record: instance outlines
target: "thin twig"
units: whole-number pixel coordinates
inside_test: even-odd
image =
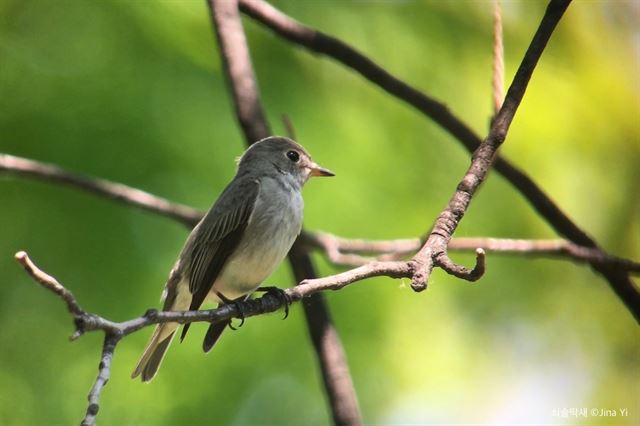
[[[115,348],[121,337],[120,335],[115,334],[105,333],[98,375],[88,396],[88,405],[85,417],[81,423],[81,426],[91,426],[95,424],[96,418],[100,407],[99,402],[101,393],[104,387],[107,383],[110,377],[111,371],[111,365]]]
[[[85,313],[79,305],[72,293],[63,286],[54,278],[36,267],[24,251],[20,251],[16,253],[15,258],[34,279],[37,282],[42,286],[60,297],[65,303],[69,312],[76,317],[84,315]]]
[[[561,257],[573,261],[618,268],[633,273],[640,273],[640,263],[632,260],[610,255],[597,248],[580,246],[565,240],[537,240],[515,239],[481,238],[453,238],[449,244],[449,250],[467,251],[479,247],[491,252],[510,254],[516,254],[533,255],[549,257]]]
[[[490,238],[454,238],[450,240],[447,251],[476,251],[479,247],[490,253],[563,258],[574,262],[606,265],[626,270],[632,273],[640,273],[640,263],[632,260],[611,255],[596,248],[579,246],[569,241],[563,240],[557,240]],[[386,240],[349,239],[322,232],[305,232],[302,237],[304,244],[310,249],[321,250],[330,262],[337,265],[350,266],[359,266],[375,260],[380,261],[399,260],[415,252],[425,243],[422,238]]]

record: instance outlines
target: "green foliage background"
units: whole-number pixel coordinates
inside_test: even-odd
[[[427,292],[415,295],[406,283],[383,278],[360,283],[326,296],[345,345],[366,424],[543,424],[626,425],[640,422],[640,333],[636,323],[601,278],[587,267],[560,261],[489,255],[487,275],[473,286],[436,271]],[[0,0],[0,151],[53,163],[74,171],[122,182],[206,210],[234,173],[234,158],[243,151],[243,141],[233,116],[205,1],[40,1]],[[165,279],[188,231],[176,223],[74,190],[24,179],[0,175],[0,425],[76,424],[85,410],[85,397],[95,377],[102,336],[96,333],[69,344],[72,324],[61,302],[37,286],[20,270],[12,255],[23,248],[43,267],[71,289],[85,308],[114,320],[130,319],[155,306]],[[470,160],[462,148],[432,122],[335,63],[291,46],[251,21],[244,20],[264,103],[276,133],[284,133],[279,114],[290,114],[300,139],[319,162],[337,173],[336,179],[312,181],[305,190],[307,227],[350,237],[385,238],[412,237],[424,233],[447,201]],[[639,169],[640,159],[639,9],[633,1],[574,2],[541,60],[501,153],[526,170],[581,225],[614,254],[640,259]],[[125,339],[116,350],[111,379],[103,395],[99,421],[103,425],[247,424],[289,425],[330,423],[321,383],[299,305],[284,322],[279,314],[249,320],[240,331],[226,334],[214,352],[204,356],[199,348],[205,325],[196,325],[184,344],[174,344],[157,379],[147,386],[128,377],[151,331],[145,330]],[[481,134],[485,135],[491,110],[491,2],[362,2],[289,0],[275,4],[297,19],[346,40],[400,77],[440,99]],[[474,201],[456,236],[552,238],[556,235],[499,175],[493,173]],[[542,2],[515,1],[504,4],[507,84],[513,74],[544,11]],[[629,417],[561,418],[554,408],[629,409]],[[290,286],[294,282],[285,264],[267,283]],[[322,275],[339,271],[316,255]],[[471,264],[470,255],[453,255],[456,260]]]

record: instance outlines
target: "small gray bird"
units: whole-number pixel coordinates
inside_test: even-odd
[[[246,299],[275,269],[287,254],[302,228],[303,210],[302,187],[311,176],[335,176],[332,172],[317,165],[301,145],[285,137],[269,137],[255,143],[244,152],[239,161],[236,175],[201,221],[192,230],[170,274],[162,295],[165,311],[198,310],[205,301],[221,304]],[[131,377],[141,375],[142,382],[148,382],[154,377],[179,325],[178,323],[164,323],[157,326]],[[228,323],[228,321],[210,325],[203,343],[205,353],[211,349]],[[183,327],[181,339],[185,337],[189,324]]]

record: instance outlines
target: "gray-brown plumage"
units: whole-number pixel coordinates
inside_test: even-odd
[[[285,137],[270,137],[257,142],[247,149],[240,159],[236,175],[204,217],[191,232],[171,272],[163,293],[164,301],[163,310],[198,310],[205,301],[222,303],[226,300],[242,300],[249,296],[273,271],[286,255],[301,229],[302,224],[303,202],[300,191],[310,176],[333,176],[331,172],[315,164],[302,146]],[[154,377],[179,325],[175,323],[158,324],[131,377],[141,375],[142,381],[147,382]],[[205,351],[212,349],[227,323],[211,324],[202,345]],[[189,328],[187,323],[183,329],[181,339],[185,336]]]

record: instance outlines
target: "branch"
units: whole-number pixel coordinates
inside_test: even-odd
[[[221,1],[208,0],[225,71],[234,103],[237,117],[241,125],[247,145],[270,135],[269,127],[262,108],[245,35],[240,17],[236,0]],[[317,295],[303,305],[309,331],[317,356],[335,425],[361,425],[362,421],[358,402],[342,343],[333,323],[325,299],[321,295]],[[317,276],[313,263],[308,253],[298,249],[297,243],[289,253],[289,260],[297,282]]]
[[[561,0],[552,0],[549,5],[508,91],[502,107],[496,116],[489,135],[473,154],[471,164],[458,186],[448,205],[437,219],[425,244],[412,260],[416,270],[412,280],[412,288],[418,292],[425,289],[433,267],[438,266],[447,272],[460,278],[475,281],[482,275],[484,268],[484,252],[478,249],[476,263],[473,269],[466,268],[456,265],[449,258],[447,254],[448,243],[465,213],[473,196],[486,177],[497,155],[497,150],[505,140],[507,132],[525,92],[529,81],[537,63],[552,33],[570,2]]]
[[[184,323],[199,322],[216,323],[234,318],[246,318],[277,311],[287,304],[296,302],[328,290],[337,290],[368,277],[383,275],[397,277],[409,277],[411,273],[406,262],[386,262],[378,264],[373,263],[332,277],[308,280],[294,287],[283,290],[286,297],[282,298],[268,293],[257,299],[252,299],[234,304],[227,304],[217,309],[192,311],[163,311],[149,310],[142,316],[123,322],[115,322],[84,310],[77,301],[71,292],[53,277],[37,267],[25,252],[21,250],[15,257],[29,275],[40,285],[62,299],[74,319],[75,329],[71,339],[77,338],[88,332],[100,330],[105,333],[98,375],[89,394],[86,414],[81,424],[85,426],[94,425],[99,408],[99,402],[102,390],[110,378],[112,358],[117,345],[123,337],[151,325],[170,322]],[[324,356],[336,356],[340,354],[334,345],[322,345]],[[345,372],[338,377],[344,381]],[[329,334],[324,338],[332,338]],[[341,386],[347,385],[340,381]],[[332,327],[327,332],[332,333]],[[340,365],[338,362],[330,365]]]
[[[62,299],[67,306],[76,326],[73,336],[79,337],[89,332],[101,330],[107,334],[121,338],[148,326],[162,323],[175,322],[182,324],[197,322],[219,323],[233,318],[252,317],[274,312],[288,304],[297,302],[322,292],[331,290],[335,291],[370,277],[385,276],[396,278],[411,278],[410,265],[405,261],[391,262],[375,262],[338,274],[318,279],[307,280],[294,287],[283,289],[285,298],[267,292],[261,297],[231,304],[226,304],[216,309],[188,311],[159,311],[151,309],[141,316],[127,321],[115,322],[84,310],[79,304],[71,292],[54,278],[35,265],[26,252],[22,251],[16,254],[15,258],[32,278],[43,287]]]
[[[111,364],[116,346],[120,340],[121,336],[114,334],[105,333],[103,344],[101,359],[99,366],[99,372],[95,382],[88,396],[89,405],[88,405],[85,417],[81,423],[81,426],[91,426],[95,424],[95,420],[99,410],[99,401],[102,390],[110,378],[111,370]]]
[[[633,273],[640,273],[640,262],[611,255],[596,248],[580,246],[565,240],[541,240],[519,239],[489,238],[454,238],[449,241],[448,251],[475,251],[479,248],[491,253],[513,254],[562,258],[581,263],[601,264],[623,269]],[[302,237],[304,243],[309,250],[314,249],[321,250],[330,262],[337,265],[350,266],[360,266],[372,261],[400,260],[405,256],[415,252],[424,244],[424,240],[420,238],[388,240],[349,239],[322,232],[305,232]]]
[[[458,238],[450,241],[449,250],[467,251],[479,247],[488,251],[509,254],[519,254],[558,257],[565,258],[573,261],[618,268],[629,272],[640,273],[640,263],[632,260],[611,255],[597,248],[580,246],[565,240],[538,240],[483,238]]]
[[[240,0],[240,7],[243,12],[284,38],[317,53],[329,56],[343,65],[352,69],[390,94],[412,106],[430,118],[458,140],[469,152],[473,152],[481,143],[479,136],[449,110],[446,105],[432,98],[394,76],[367,57],[341,40],[304,25],[289,17],[263,0]],[[545,192],[527,175],[520,169],[499,155],[495,160],[494,169],[505,177],[529,202],[556,232],[580,246],[598,248],[597,243],[565,214]],[[610,286],[638,321],[640,321],[640,293],[634,286],[626,272],[593,263],[593,268],[604,276]],[[551,4],[559,4],[565,7],[571,0],[566,0],[559,3],[555,1]]]
[[[86,314],[86,312],[80,307],[72,293],[63,286],[54,278],[38,268],[31,260],[25,251],[21,251],[15,254],[16,260],[21,264],[29,275],[42,286],[60,297],[65,303],[69,312],[76,317],[78,317]]]
[[[90,193],[108,198],[125,204],[130,205],[176,220],[191,228],[201,219],[202,213],[190,207],[175,203],[135,188],[103,179],[81,175],[67,171],[57,166],[20,157],[0,153],[0,173],[33,178],[48,182],[55,182],[85,190]]]
[[[370,82],[378,86],[394,97],[407,103],[434,121],[458,140],[469,152],[473,152],[482,142],[479,136],[449,110],[445,104],[436,100],[396,77],[363,54],[339,39],[304,25],[293,19],[263,0],[240,0],[241,11],[289,41],[305,47],[313,52],[329,56],[343,65],[352,69]],[[537,211],[561,234],[566,236],[577,244],[583,245],[591,239],[571,221],[539,187],[522,171],[506,160],[498,156],[493,166],[527,198]],[[562,2],[569,4],[569,0]]]

